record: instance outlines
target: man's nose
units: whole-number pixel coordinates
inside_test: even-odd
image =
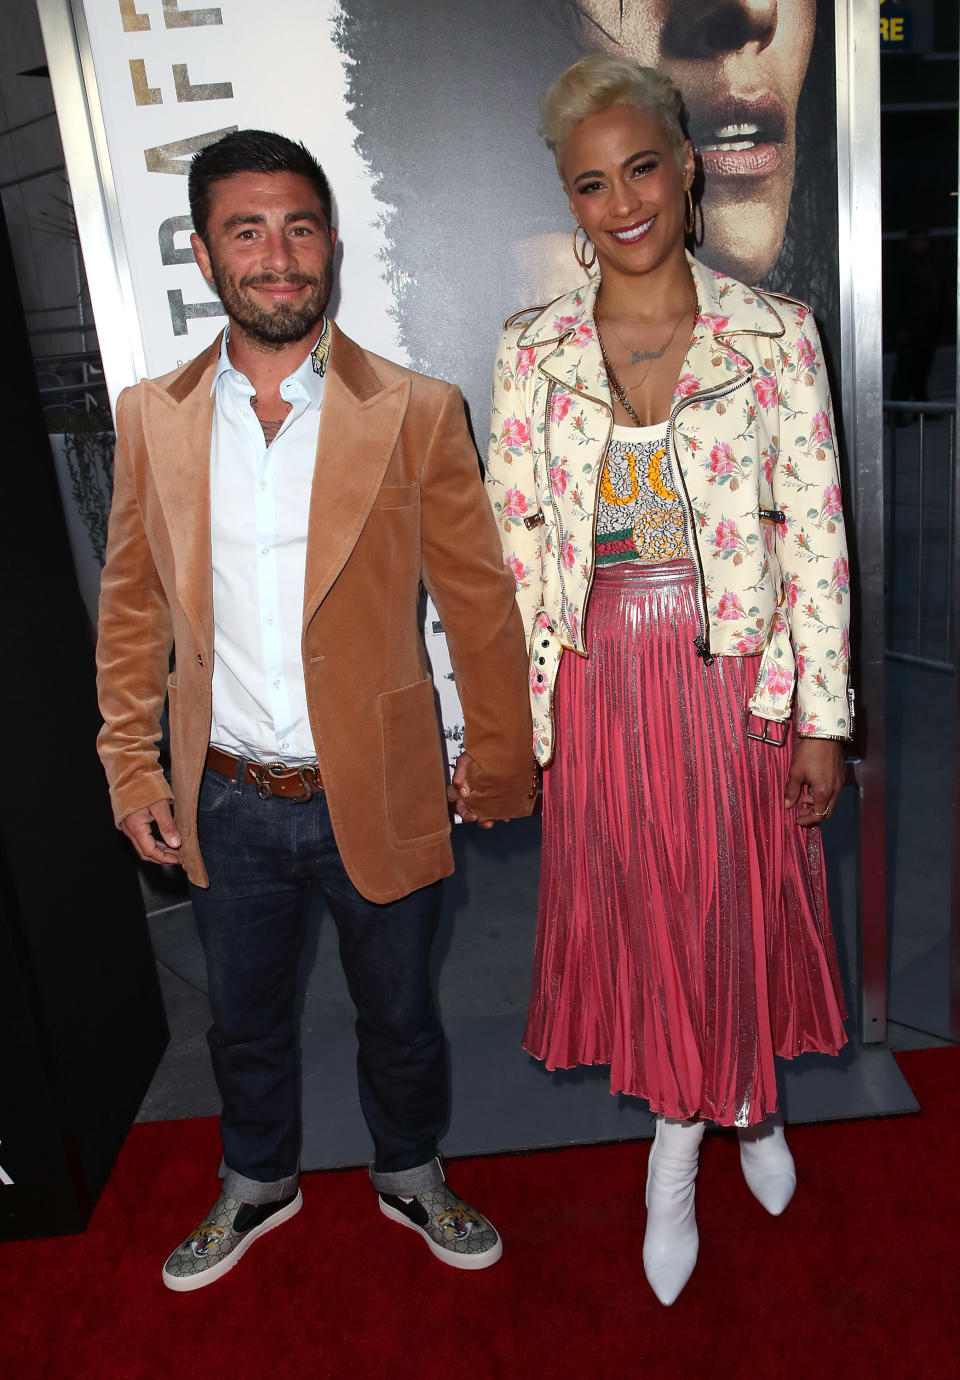
[[[297,264],[295,246],[283,229],[271,229],[265,236],[262,255],[262,263],[264,268],[279,273],[288,271]]]
[[[737,52],[753,44],[759,52],[771,43],[776,32],[778,20],[778,0],[674,0],[661,35],[661,52],[663,57],[708,60],[724,53]]]

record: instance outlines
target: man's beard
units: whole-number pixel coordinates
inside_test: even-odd
[[[249,274],[238,281],[211,260],[211,271],[218,295],[231,321],[256,344],[265,349],[276,349],[299,341],[310,334],[323,318],[332,290],[332,261],[327,265],[322,278],[300,273],[280,274],[259,273]],[[304,285],[313,289],[298,308],[286,303],[278,303],[269,309],[260,307],[245,290],[249,287],[281,283],[295,286]]]

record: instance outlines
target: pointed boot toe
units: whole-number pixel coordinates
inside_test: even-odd
[[[782,1123],[777,1117],[738,1134],[742,1172],[747,1185],[753,1195],[771,1215],[780,1216],[793,1197],[796,1186],[796,1172],[794,1160],[785,1139]]]
[[[699,1241],[695,1221],[691,1230],[682,1239],[675,1234],[665,1237],[660,1233],[652,1232],[648,1229],[643,1249],[643,1266],[648,1283],[661,1304],[669,1307],[680,1294],[692,1275],[697,1261]]]
[[[658,1116],[655,1139],[649,1155],[646,1193],[647,1221],[643,1249],[643,1262],[646,1278],[659,1301],[667,1307],[676,1300],[691,1276],[697,1261],[699,1241],[695,1213],[695,1187],[700,1145],[704,1130],[703,1123],[668,1122]]]

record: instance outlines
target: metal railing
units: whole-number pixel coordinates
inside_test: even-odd
[[[885,554],[886,558],[885,645],[886,657],[935,670],[953,671],[953,579],[955,552],[956,415],[954,402],[916,402],[884,401]]]

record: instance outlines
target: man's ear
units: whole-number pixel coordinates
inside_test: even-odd
[[[204,242],[197,233],[193,232],[190,239],[191,246],[197,264],[204,278],[212,285],[214,283],[208,249]]]

